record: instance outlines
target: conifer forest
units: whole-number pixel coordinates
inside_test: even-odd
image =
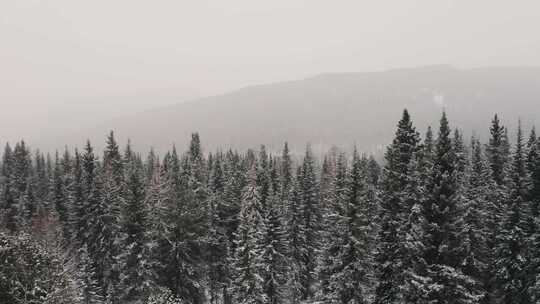
[[[143,155],[133,150],[129,143],[121,148],[111,131],[104,151],[95,151],[90,141],[81,149],[60,151],[53,155],[41,153],[23,141],[5,147],[1,161],[0,240],[0,303],[99,304],[103,303],[174,304],[276,304],[303,303],[392,304],[396,303],[515,304],[540,303],[540,140],[533,130],[508,130],[495,114],[490,126],[490,136],[483,142],[476,138],[465,139],[460,130],[452,128],[444,112],[438,124],[420,136],[409,113],[405,110],[382,160],[358,152],[333,149],[321,157],[316,157],[308,144],[303,155],[293,155],[285,142],[281,153],[272,154],[263,147],[248,151],[221,150],[205,152],[199,134],[193,133],[188,151],[171,150],[161,156],[152,151]]]

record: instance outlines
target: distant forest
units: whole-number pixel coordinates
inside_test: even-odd
[[[82,150],[65,150],[50,156],[31,149],[22,141],[5,147],[1,162],[0,185],[0,304],[125,304],[281,304],[317,303],[342,304],[450,303],[455,304],[517,304],[540,303],[540,140],[534,130],[507,130],[495,114],[491,123],[489,140],[483,143],[477,138],[463,139],[462,130],[452,129],[444,112],[438,125],[420,137],[406,109],[381,163],[360,152],[332,149],[321,158],[315,157],[308,144],[302,158],[296,161],[285,142],[282,153],[274,155],[261,146],[258,150],[204,152],[199,134],[193,133],[188,151],[179,152],[174,148],[161,156],[153,152],[143,155],[133,150],[129,144],[121,149],[112,132],[107,138],[105,151],[96,152],[88,141]]]

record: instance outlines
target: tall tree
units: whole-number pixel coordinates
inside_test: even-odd
[[[402,264],[401,260],[403,256],[402,240],[398,239],[398,233],[404,221],[403,216],[408,216],[407,206],[404,202],[404,192],[407,186],[409,169],[409,164],[418,150],[419,142],[419,135],[413,125],[408,111],[404,109],[402,117],[399,122],[394,140],[387,150],[385,156],[386,163],[383,172],[381,184],[381,203],[380,214],[381,228],[380,226],[378,253],[376,259],[377,263],[378,285],[376,292],[375,303],[381,304],[400,303],[400,293],[399,288],[402,284]]]
[[[310,147],[308,145],[304,158],[300,173],[299,181],[302,213],[303,217],[303,229],[302,233],[305,242],[303,250],[304,254],[302,261],[303,265],[302,269],[303,271],[301,284],[303,288],[303,300],[310,300],[314,295],[314,285],[316,282],[315,270],[317,265],[320,235],[320,225],[322,217],[320,212],[318,196],[318,184],[316,176],[315,160]]]
[[[297,168],[296,177],[292,180],[291,189],[287,199],[287,218],[286,229],[288,245],[288,258],[290,265],[290,272],[289,279],[287,283],[288,289],[286,293],[288,299],[294,304],[300,303],[306,292],[304,281],[305,281],[306,267],[304,261],[307,253],[306,248],[305,219],[303,215],[301,188],[299,179],[301,178],[301,168]]]
[[[490,128],[490,132],[491,136],[488,144],[486,150],[491,169],[493,176],[493,178],[498,185],[503,185],[505,181],[505,168],[507,164],[508,158],[507,145],[508,147],[506,130],[500,121],[497,114],[495,114]]]
[[[140,301],[146,301],[151,294],[155,286],[154,264],[151,259],[149,243],[150,238],[147,229],[150,227],[148,221],[148,211],[145,202],[145,192],[143,178],[143,174],[140,167],[132,162],[127,164],[127,181],[125,191],[126,202],[123,212],[122,230],[125,236],[122,241],[124,250],[120,257],[120,284],[121,300],[130,303]]]
[[[287,248],[286,233],[280,210],[279,199],[280,193],[272,189],[267,201],[267,205],[265,213],[262,219],[261,232],[261,237],[258,241],[257,247],[260,248],[259,266],[257,268],[259,275],[262,279],[262,287],[265,298],[265,303],[272,304],[285,303],[285,287],[288,272],[286,256],[287,256]]]
[[[263,281],[260,275],[261,249],[259,245],[262,238],[261,229],[262,231],[263,219],[261,213],[262,208],[257,180],[256,169],[253,167],[248,174],[248,183],[243,192],[240,216],[240,221],[236,235],[236,249],[233,262],[234,275],[232,292],[236,303],[243,304],[247,304],[266,303],[267,299],[263,290]]]
[[[369,303],[372,296],[372,290],[374,278],[373,269],[373,257],[375,241],[375,223],[371,220],[376,214],[376,200],[374,189],[370,189],[367,182],[367,176],[362,167],[362,161],[355,148],[349,179],[347,201],[345,207],[344,219],[345,219],[342,243],[338,251],[335,272],[331,275],[329,284],[331,303]]]
[[[528,281],[526,265],[527,247],[527,238],[528,202],[526,201],[528,194],[528,185],[525,149],[521,127],[520,124],[517,134],[517,141],[514,152],[510,172],[510,179],[508,203],[504,208],[504,213],[502,219],[502,229],[498,236],[497,257],[496,263],[497,269],[497,277],[501,290],[503,303],[530,303],[529,295],[527,291],[528,287]]]
[[[444,112],[440,122],[439,133],[435,148],[432,177],[431,182],[428,186],[429,197],[424,209],[427,230],[426,232],[424,258],[427,265],[427,275],[432,282],[431,288],[428,292],[428,300],[438,303],[478,303],[483,296],[477,289],[477,282],[469,276],[463,273],[462,266],[462,244],[460,238],[461,227],[460,223],[463,200],[459,179],[459,171],[456,154],[450,138],[450,128]]]

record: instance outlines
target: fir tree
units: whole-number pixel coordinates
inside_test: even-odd
[[[302,265],[301,283],[303,288],[303,294],[302,296],[304,300],[310,300],[314,295],[314,285],[316,281],[315,271],[318,257],[321,217],[318,198],[318,193],[314,158],[310,147],[308,145],[304,158],[300,173],[299,180],[302,213],[303,219],[303,230],[301,233],[304,239],[304,248],[302,248],[304,255],[301,261]]]
[[[79,277],[78,279],[79,283],[81,303],[86,304],[104,304],[105,302],[99,285],[96,279],[96,274],[94,268],[94,263],[91,259],[86,248],[86,244],[80,249],[79,273]]]
[[[435,146],[432,176],[428,189],[429,197],[424,209],[426,223],[425,246],[424,256],[427,266],[427,275],[433,283],[427,295],[430,301],[441,303],[478,303],[483,295],[477,289],[477,281],[462,272],[462,244],[460,238],[461,227],[460,225],[462,194],[459,182],[459,168],[457,167],[456,154],[450,138],[450,129],[444,112],[440,124],[438,138]]]
[[[507,204],[504,208],[504,213],[502,217],[502,229],[498,236],[497,256],[496,260],[497,278],[501,291],[502,299],[503,303],[530,303],[529,295],[527,291],[529,287],[527,272],[527,227],[528,213],[527,192],[528,188],[526,166],[526,158],[524,147],[522,131],[519,126],[517,136],[517,141],[514,152],[510,172],[509,199]]]
[[[373,256],[375,229],[374,224],[371,220],[376,213],[376,203],[373,189],[369,189],[367,183],[367,177],[362,167],[362,161],[355,149],[350,173],[347,199],[344,216],[345,222],[342,244],[338,250],[335,269],[330,278],[330,303],[370,303],[372,295],[373,269]]]
[[[291,188],[287,201],[287,222],[286,226],[287,230],[288,252],[289,267],[290,271],[289,279],[287,283],[288,289],[286,293],[286,298],[290,299],[291,303],[295,304],[299,303],[306,292],[304,285],[306,269],[304,261],[307,253],[306,249],[305,220],[303,213],[301,192],[301,188],[299,180],[301,177],[300,168],[298,168],[296,176],[292,181]]]
[[[259,275],[262,279],[262,287],[265,298],[265,303],[274,304],[283,303],[284,299],[285,285],[287,278],[287,262],[286,258],[287,252],[287,247],[285,229],[280,213],[279,198],[279,193],[272,190],[267,202],[267,208],[264,216],[262,220],[261,231],[261,237],[258,241],[257,247],[260,251],[259,264],[257,268]]]
[[[260,212],[262,208],[260,200],[259,190],[257,183],[256,169],[252,168],[248,174],[248,183],[243,192],[240,215],[239,217],[240,221],[236,235],[236,249],[233,262],[234,275],[232,291],[235,301],[234,303],[247,304],[266,303],[267,299],[264,293],[263,286],[263,279],[260,275],[261,251],[259,245],[262,237],[261,232],[262,231],[263,219]]]
[[[400,267],[404,264],[400,260],[403,256],[403,248],[399,245],[404,242],[398,239],[398,233],[404,221],[403,216],[408,216],[409,211],[403,200],[403,192],[407,186],[408,179],[409,165],[413,157],[418,150],[419,136],[412,123],[408,111],[404,110],[402,118],[399,122],[395,137],[385,155],[386,163],[384,169],[381,184],[382,190],[380,216],[381,223],[378,248],[376,260],[377,262],[378,284],[376,291],[375,303],[384,304],[399,303],[399,286],[403,285],[401,275],[403,271]]]
[[[64,176],[66,175],[59,157],[58,152],[57,152],[55,157],[55,161],[52,184],[52,202],[56,211],[62,230],[63,236],[67,241],[71,238],[69,222],[69,195],[66,189],[67,187],[64,183],[65,181]]]
[[[493,178],[498,185],[503,185],[505,181],[505,169],[508,159],[507,151],[508,147],[506,130],[502,124],[501,124],[497,114],[493,118],[490,130],[491,136],[486,150],[491,169],[493,176]]]
[[[120,257],[121,261],[120,290],[122,294],[121,300],[129,302],[145,301],[152,293],[154,286],[153,262],[151,260],[149,244],[149,236],[147,230],[149,227],[147,209],[144,204],[145,192],[142,173],[135,163],[128,163],[126,191],[126,204],[123,213],[122,229],[125,236],[123,240],[123,253]]]

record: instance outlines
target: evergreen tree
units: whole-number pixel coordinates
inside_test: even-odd
[[[427,230],[425,236],[425,250],[423,255],[427,265],[427,275],[432,282],[427,298],[431,301],[439,303],[478,303],[483,296],[477,288],[477,282],[469,276],[463,273],[463,252],[460,237],[461,227],[460,222],[463,198],[459,180],[459,170],[456,159],[456,154],[450,138],[450,129],[444,112],[440,124],[438,138],[435,146],[432,176],[431,182],[428,187],[429,196],[424,209]]]
[[[345,222],[342,243],[338,251],[335,270],[330,277],[330,303],[370,303],[372,298],[373,272],[373,254],[375,235],[375,226],[371,220],[376,213],[376,201],[374,190],[368,188],[367,177],[362,167],[362,161],[355,148],[350,174],[347,199],[344,216]]]
[[[279,192],[272,190],[267,202],[267,208],[264,216],[262,220],[261,231],[261,237],[258,241],[257,247],[260,251],[259,264],[257,270],[262,280],[262,287],[265,298],[265,303],[274,304],[283,303],[284,300],[285,284],[287,280],[287,262],[286,258],[287,252],[287,247],[285,229],[284,224],[280,215],[279,196]]]
[[[427,263],[423,256],[427,246],[427,222],[425,216],[425,208],[428,202],[428,195],[427,190],[428,186],[431,182],[431,173],[433,168],[434,152],[434,148],[433,137],[431,127],[428,127],[424,143],[414,155],[409,164],[408,175],[408,181],[404,191],[404,202],[407,207],[408,213],[403,216],[404,223],[399,231],[399,239],[403,240],[403,278],[399,287],[401,291],[399,298],[404,303],[413,303],[424,304],[429,302],[429,297],[432,280],[428,275],[427,270]]]
[[[65,180],[64,176],[66,175],[61,162],[57,151],[55,158],[55,161],[52,184],[52,202],[56,211],[58,215],[58,219],[61,226],[63,236],[67,241],[71,238],[69,222],[69,195],[66,189],[68,187],[64,184]]]
[[[95,205],[93,205],[89,214],[91,221],[89,244],[89,252],[95,263],[96,274],[102,290],[106,292],[106,296],[109,301],[113,303],[119,303],[120,291],[118,290],[120,266],[118,262],[121,251],[120,245],[123,238],[120,227],[121,210],[124,205],[124,176],[122,166],[122,158],[120,154],[118,145],[112,132],[111,132],[107,139],[107,145],[104,152],[103,165],[98,172],[97,180],[96,182],[100,185],[98,189],[98,198]]]
[[[315,270],[317,265],[320,235],[320,225],[322,217],[320,211],[318,197],[318,193],[316,175],[315,161],[310,147],[308,145],[304,158],[300,173],[299,180],[301,204],[301,210],[303,218],[303,231],[300,232],[305,242],[302,249],[303,255],[301,262],[302,264],[301,284],[303,293],[301,297],[305,300],[311,300],[314,295],[314,285],[316,282]]]
[[[235,299],[234,303],[244,304],[257,303],[267,303],[267,299],[264,293],[263,279],[260,275],[261,249],[259,245],[262,237],[261,232],[264,228],[260,227],[264,224],[261,214],[262,206],[260,200],[259,189],[257,185],[257,178],[256,169],[252,168],[248,174],[248,183],[243,192],[242,200],[241,204],[242,208],[239,217],[240,221],[236,235],[236,249],[233,261],[234,277],[233,282],[232,293]]]
[[[223,155],[219,153],[214,158],[210,175],[209,187],[211,191],[210,198],[210,202],[208,236],[208,242],[206,262],[208,269],[208,274],[210,299],[210,303],[219,303],[219,296],[225,301],[229,300],[228,288],[230,284],[229,282],[230,270],[228,263],[231,248],[229,239],[227,233],[227,206],[223,200],[223,194],[225,186],[222,164],[222,159]]]
[[[498,201],[498,188],[493,178],[489,164],[479,141],[473,138],[471,145],[472,150],[471,159],[471,164],[469,169],[468,176],[464,179],[468,184],[466,188],[466,202],[464,220],[463,241],[465,245],[466,257],[464,261],[464,272],[481,282],[486,293],[484,303],[489,303],[496,297],[493,278],[495,272],[494,265],[494,253],[488,248],[494,248],[496,244],[496,239],[499,229],[500,209],[500,205]]]
[[[145,192],[143,180],[143,174],[135,163],[128,163],[126,191],[126,202],[122,224],[122,229],[125,236],[123,240],[123,253],[121,256],[121,261],[120,290],[122,294],[121,299],[129,303],[145,301],[152,293],[154,287],[154,282],[153,263],[150,256],[149,237],[147,230],[149,227],[147,209],[144,203],[145,197]]]
[[[79,249],[86,245],[90,255],[91,250],[93,226],[95,219],[92,215],[100,199],[99,187],[101,186],[97,178],[98,177],[97,160],[94,154],[93,148],[88,140],[84,152],[81,156],[77,152],[75,159],[75,206],[73,214],[73,238]]]
[[[290,266],[290,271],[289,279],[287,283],[288,288],[286,296],[293,304],[300,303],[304,293],[304,285],[301,283],[304,281],[305,267],[304,261],[306,253],[306,241],[304,232],[305,228],[305,221],[303,214],[301,191],[299,180],[301,175],[301,168],[297,168],[297,172],[295,177],[292,181],[291,190],[287,199],[287,221],[286,225],[287,241],[289,246],[288,253],[288,259]]]
[[[380,219],[381,223],[378,248],[376,260],[377,262],[378,284],[376,291],[375,303],[384,304],[399,303],[400,299],[399,292],[399,286],[403,285],[401,276],[403,272],[402,265],[403,249],[400,244],[403,244],[403,240],[398,239],[398,233],[404,221],[403,216],[408,216],[409,210],[403,201],[405,196],[403,194],[408,182],[409,163],[418,150],[419,136],[413,125],[408,111],[404,110],[402,118],[399,122],[395,137],[385,155],[386,162],[383,173],[381,184],[382,191],[381,198]]]
[[[508,160],[508,153],[507,151],[508,147],[506,130],[502,124],[501,124],[497,114],[494,115],[490,129],[491,136],[488,144],[486,150],[492,173],[493,174],[493,178],[498,185],[503,185],[505,182],[505,168],[507,164]]]
[[[284,203],[288,197],[290,192],[293,175],[292,161],[289,150],[288,144],[289,143],[285,142],[281,157],[280,173],[281,195],[281,199]],[[285,208],[285,206],[282,207]]]
[[[530,303],[529,295],[527,291],[529,287],[527,272],[527,235],[528,207],[527,196],[528,187],[526,165],[526,158],[521,127],[519,126],[517,136],[517,141],[514,152],[510,172],[509,199],[507,204],[504,209],[504,213],[502,217],[502,229],[498,236],[497,256],[496,265],[498,282],[501,289],[502,299],[503,303]]]
[[[79,273],[79,277],[78,279],[79,283],[81,303],[86,304],[101,304],[105,303],[100,286],[95,278],[96,274],[94,268],[94,263],[91,259],[86,248],[86,244],[80,249]]]
[[[336,163],[336,154],[334,154],[324,156],[320,180],[320,204],[322,211],[321,242],[321,254],[319,263],[317,267],[318,280],[320,281],[320,287],[317,293],[317,298],[321,301],[325,299],[328,292],[329,278],[332,272],[333,258],[334,258],[333,253],[334,237],[332,232],[336,222],[334,206],[336,195],[335,179]]]

